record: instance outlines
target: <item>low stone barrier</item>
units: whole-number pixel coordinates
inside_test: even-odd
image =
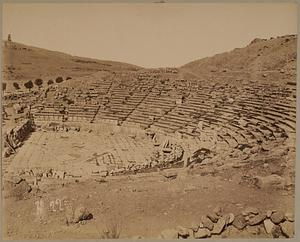
[[[235,237],[238,238],[240,233],[248,233],[250,238],[254,235],[261,235],[261,237],[286,238],[294,238],[294,214],[292,213],[279,211],[275,210],[261,211],[253,207],[248,207],[240,213],[235,215],[232,213],[223,213],[222,208],[216,207],[213,211],[204,216],[201,217],[199,223],[195,223],[187,227],[179,226],[175,228],[163,230],[159,236],[160,239],[197,239],[208,238],[216,236],[226,237],[230,237],[230,233],[225,234],[230,230],[235,230]]]

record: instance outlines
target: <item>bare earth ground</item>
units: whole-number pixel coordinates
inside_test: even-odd
[[[231,179],[227,179],[222,176],[213,176],[189,175],[184,172],[177,179],[166,181],[158,172],[146,175],[128,176],[113,178],[102,183],[91,180],[77,183],[73,182],[64,185],[58,184],[46,185],[42,195],[47,208],[49,201],[58,198],[66,198],[72,201],[75,206],[81,204],[87,207],[93,215],[93,219],[82,225],[81,224],[66,226],[64,211],[47,212],[45,225],[34,221],[36,210],[34,203],[38,198],[32,197],[25,200],[17,201],[13,199],[4,200],[6,225],[4,231],[8,239],[99,239],[107,224],[119,221],[121,230],[120,238],[131,238],[137,235],[147,238],[156,238],[163,229],[174,228],[179,225],[187,226],[200,221],[201,216],[206,214],[219,204],[226,212],[232,212],[236,214],[242,211],[245,207],[252,206],[264,211],[269,209],[286,210],[293,207],[294,198],[285,191],[261,190],[238,184],[239,176],[238,171]],[[244,232],[234,232],[230,234],[223,233],[222,237],[256,237]],[[259,236],[266,237],[266,233]]]

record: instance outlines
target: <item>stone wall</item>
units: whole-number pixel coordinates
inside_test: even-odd
[[[8,156],[15,151],[15,149],[21,146],[23,142],[30,134],[33,130],[33,123],[30,119],[25,119],[20,122],[16,127],[12,128],[9,129],[4,132],[4,156]]]

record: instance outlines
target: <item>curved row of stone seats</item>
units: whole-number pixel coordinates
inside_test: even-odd
[[[122,119],[125,115],[112,113],[108,112],[101,112],[101,114],[98,113],[94,120],[94,122],[100,122],[104,119],[109,120],[114,120],[118,121]]]
[[[270,97],[270,95],[262,95],[255,93],[255,95],[243,95],[238,98],[239,100],[244,102],[248,105],[254,104],[252,105],[262,104],[266,105],[266,104],[270,105],[274,105],[276,107],[280,108],[280,106],[282,107],[284,111],[293,111],[295,108],[296,100],[293,101],[295,102],[292,102],[285,97],[284,98],[280,97]]]
[[[169,98],[165,98],[164,96],[158,95],[157,91],[152,89],[152,90],[147,96],[127,118],[125,122],[133,122],[137,121],[142,124],[145,125],[149,125],[153,123],[153,122],[161,117],[167,112],[171,110],[175,105],[175,103]]]
[[[209,112],[208,108],[210,108],[210,105],[201,106],[199,106],[199,102],[193,102],[196,103],[196,106],[191,107],[190,102],[185,106],[184,104],[181,108],[180,107],[176,109],[180,109],[180,114],[182,115],[178,115],[177,114],[178,118],[176,118],[176,113],[172,113],[173,111],[171,112],[171,116],[170,115],[170,113],[166,114],[169,115],[170,117],[170,121],[168,122],[173,122],[171,121],[174,120],[179,119],[179,125],[176,126],[180,126],[180,127],[174,127],[176,128],[180,128],[181,126],[184,126],[191,121],[191,116],[193,116],[193,114],[197,114],[197,109],[201,109],[202,113],[206,114],[207,116],[207,112]],[[208,126],[212,124],[212,122],[210,122],[214,119],[212,117],[208,119]],[[200,105],[202,105],[203,102],[201,100]],[[207,109],[208,110],[203,110],[203,108]],[[164,125],[163,128],[166,128]],[[167,124],[168,125],[170,123],[167,123]],[[174,109],[174,110],[178,111],[175,109]],[[200,115],[200,116],[204,116],[202,115]],[[153,124],[156,125],[158,124]],[[162,126],[161,124],[160,127]],[[198,113],[199,114],[199,111]],[[183,115],[185,116],[182,116]]]
[[[235,132],[236,136],[235,136],[238,143],[241,144],[249,144],[256,143],[257,141],[251,132],[240,127],[240,126],[233,123],[231,123],[227,126],[230,126],[230,130]]]
[[[204,119],[202,119],[205,123],[204,125],[207,127],[214,127],[212,126],[218,127],[224,123],[224,120],[219,121],[217,120],[213,117],[209,117],[205,116],[207,117],[201,117]],[[185,118],[180,117],[181,122],[179,122],[179,126],[181,127],[178,127],[178,125],[174,127],[174,130],[170,130],[173,131],[175,130],[175,128],[179,129],[181,133],[184,133],[180,128],[185,126],[191,122],[188,122],[192,119],[187,118],[183,119]],[[160,125],[154,124],[157,126],[161,128],[168,129],[168,126],[170,126],[169,122],[165,125]],[[194,127],[190,125],[189,126],[188,130],[192,128],[191,127],[194,129],[196,129],[197,124],[195,123]],[[189,132],[185,131],[185,133],[189,134],[191,134],[190,130]]]
[[[68,107],[67,114],[67,120],[70,121],[76,122],[79,121],[91,121],[92,119],[95,115],[98,109],[98,106],[87,105],[85,106],[71,105]]]
[[[238,136],[238,134],[237,134],[230,129],[225,125],[220,125],[220,123],[215,121],[211,121],[208,125],[210,131],[212,131],[213,141],[215,144],[221,142],[219,141],[224,141],[228,146],[232,148],[236,148],[240,143],[244,143],[244,140],[239,139],[241,138],[237,138]],[[199,135],[201,138],[201,132],[200,130]]]
[[[224,120],[216,118],[217,119],[211,120],[210,119],[209,127],[212,128],[213,128],[218,136],[227,143],[230,147],[235,148],[240,144],[246,144],[251,142],[249,140],[245,138],[245,136],[240,133],[238,129],[237,131],[236,128],[231,127],[230,122],[227,122]]]
[[[161,127],[165,127],[165,129],[170,130],[176,131],[178,129],[186,125],[187,123],[192,121],[192,120],[189,115],[189,112],[186,112],[186,110],[182,108],[177,107],[175,108],[162,117],[151,126],[153,127],[157,127],[157,126]]]
[[[160,108],[168,110],[169,109],[174,107],[175,105],[174,101],[173,100],[162,98],[150,97],[146,99],[145,99],[143,103],[137,108],[141,108],[139,109],[144,110],[144,108],[149,108],[147,107],[154,108]]]
[[[174,133],[177,128],[177,126],[171,125],[169,123],[165,124],[163,123],[157,124],[155,123],[151,125],[150,128],[152,128],[154,130],[160,130],[166,133]]]
[[[249,111],[244,110],[240,111],[239,112],[239,107],[238,107],[234,105],[232,107],[233,111],[234,110],[240,114],[243,118],[244,119],[250,121],[249,119],[252,119],[256,126],[257,125],[260,123],[266,124],[266,128],[273,132],[274,130],[275,132],[274,128],[273,128],[269,126],[273,124],[267,119],[263,116],[259,115],[259,113],[253,113]],[[225,112],[225,113],[229,113],[229,111],[228,111],[224,108],[224,109],[219,111],[222,113]],[[230,112],[231,113],[235,114],[234,113],[234,112]],[[256,122],[254,121],[255,119],[256,121]]]
[[[39,105],[36,107],[35,106],[35,110],[33,114],[34,118],[39,121],[62,121],[64,117],[63,111],[64,109],[61,105],[55,104],[49,104],[43,105]]]
[[[259,109],[254,107],[248,106],[247,111],[248,116],[250,115],[255,116],[262,117],[260,118],[265,118],[272,122],[276,122],[280,123],[284,130],[286,130],[290,132],[292,131],[293,133],[295,130],[295,117],[294,119],[287,117],[282,117],[282,115],[280,115],[272,113],[266,111],[265,112],[263,108]]]
[[[64,115],[60,114],[57,114],[49,112],[48,113],[46,112],[40,112],[42,113],[38,113],[34,114],[34,116],[35,120],[40,121],[63,121],[63,119]]]
[[[127,92],[123,90],[112,90],[111,94],[111,98],[109,100],[108,104],[106,105],[106,109],[100,109],[95,117],[95,119],[107,118],[112,117],[118,117],[119,120],[123,120],[135,109],[138,104],[142,101],[146,94],[142,93],[132,93],[132,95],[128,95],[128,92]]]
[[[204,127],[215,127],[220,126],[223,130],[221,136],[224,135],[226,140],[233,145],[232,139],[237,143],[259,141],[266,141],[270,139],[282,137],[284,131],[290,132],[295,130],[295,103],[291,96],[296,89],[293,91],[287,88],[267,83],[258,85],[250,82],[246,85],[241,85],[229,84],[221,80],[218,84],[205,83],[205,84],[194,82],[193,87],[187,82],[183,82],[179,80],[171,83],[164,83],[159,80],[153,80],[150,75],[139,80],[134,78],[126,82],[120,80],[115,82],[112,81],[105,84],[106,89],[109,93],[105,110],[98,106],[93,117],[95,120],[108,119],[123,121],[124,125],[134,123],[159,129],[172,133],[179,131],[183,133],[192,127],[196,128],[199,121],[201,120],[205,121]],[[182,104],[177,105],[172,97],[177,94],[186,96]],[[248,122],[246,127],[241,126],[238,121],[241,117]],[[97,89],[103,84],[93,86],[94,92],[101,93]],[[97,98],[106,102],[103,98],[104,94],[100,94]],[[72,109],[68,116],[73,116]],[[87,113],[86,117],[91,114],[86,111],[82,111]],[[195,132],[191,134],[194,136]]]
[[[193,138],[199,137],[200,134],[201,133],[196,130],[195,131],[197,124],[194,125],[190,124],[185,127],[177,131],[179,133],[183,135],[182,137],[184,138],[191,137],[195,137]],[[204,126],[205,128],[205,123]]]
[[[262,102],[258,102],[258,99],[257,102],[250,102],[246,100],[244,101],[245,100],[241,101],[240,100],[240,105],[251,106],[257,109],[262,109],[268,114],[273,115],[278,117],[279,116],[280,118],[280,114],[289,118],[290,117],[294,118],[297,117],[293,114],[291,113],[295,113],[295,107],[278,105],[277,103],[269,103],[268,106],[264,105]]]
[[[116,104],[111,104],[110,102],[110,104],[103,106],[105,107],[100,107],[100,110],[99,108],[98,113],[103,112],[111,112],[111,113],[126,112],[124,113],[131,111],[134,107],[134,105],[126,104],[118,104],[120,103]]]
[[[261,131],[267,137],[269,137],[274,136],[276,139],[276,136],[281,136],[281,135],[284,131],[284,129],[274,126],[273,122],[272,122],[265,117],[260,114],[262,113],[254,113],[250,111],[244,111],[243,119],[249,121],[247,122],[251,122],[252,119],[253,125],[254,125],[259,129],[262,124],[264,124],[264,126]],[[276,134],[276,135],[274,134],[275,132]],[[277,134],[281,133],[280,134],[280,135]]]
[[[249,136],[247,139],[246,136],[241,131],[241,130],[232,125],[232,121],[230,120],[226,122],[225,121],[225,120],[220,118],[216,118],[217,123],[216,121],[215,123],[216,127],[220,127],[221,129],[221,133],[228,134],[238,144],[245,144],[250,143]]]
[[[259,130],[259,132],[260,132],[265,136],[263,137],[270,139],[270,137],[276,138],[275,134],[274,136],[274,131],[275,131],[274,127],[267,125],[267,123],[262,123],[258,121],[259,122],[253,122],[253,120],[251,120],[251,121],[247,123],[248,128],[250,126],[252,126],[250,125],[257,127],[255,128]]]
[[[220,129],[220,127],[217,123],[211,124],[210,124],[203,122],[203,127],[205,127],[204,130],[206,130],[207,127],[209,130],[214,129],[218,130],[218,131],[215,137],[213,136],[211,142],[214,142],[220,144],[221,142],[225,142],[228,146],[232,148],[236,148],[239,144],[237,137],[236,139],[236,134],[230,130]],[[198,138],[199,142],[199,145],[201,145],[203,141],[202,136],[202,132],[204,132],[206,137],[206,135],[207,131],[203,131],[196,130],[196,128],[197,124],[193,125],[189,125],[183,129],[179,130],[178,132],[182,134],[183,134],[183,138],[190,137]]]
[[[72,104],[73,105],[69,105],[68,110],[67,108],[68,112],[68,113],[83,112],[93,112],[97,111],[98,107],[98,105],[90,105],[90,104],[88,105],[80,106]]]
[[[231,134],[231,136],[235,139],[238,144],[255,144],[264,140],[267,140],[264,135],[264,134],[260,132],[257,128],[248,128],[247,130],[239,128],[236,128],[240,126],[237,126],[231,125],[231,127],[227,127],[228,131],[227,132]]]
[[[272,129],[268,128],[268,126],[264,126],[266,127],[262,127],[262,130],[260,130],[256,128],[253,131],[254,134],[256,131],[256,135],[258,135],[266,138],[267,137],[271,137],[272,135],[272,131],[273,133]],[[235,112],[231,112],[231,114],[229,116],[232,114],[233,115],[237,114]],[[244,135],[242,134],[242,136],[246,136]]]
[[[100,108],[98,112],[95,117],[95,120],[103,118],[116,117],[121,120],[125,118],[131,111],[134,107],[125,105],[115,105],[112,107]]]

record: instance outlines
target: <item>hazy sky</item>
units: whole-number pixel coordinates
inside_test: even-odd
[[[297,34],[297,5],[290,3],[269,3],[243,4],[239,3],[223,4],[218,3],[212,4],[121,4],[32,4],[23,4],[11,3],[3,5],[3,38],[7,38],[8,33],[12,34],[13,41],[49,49],[61,51],[74,55],[100,59],[122,61],[146,67],[180,66],[190,61],[245,46],[256,37],[267,38],[288,34]]]

